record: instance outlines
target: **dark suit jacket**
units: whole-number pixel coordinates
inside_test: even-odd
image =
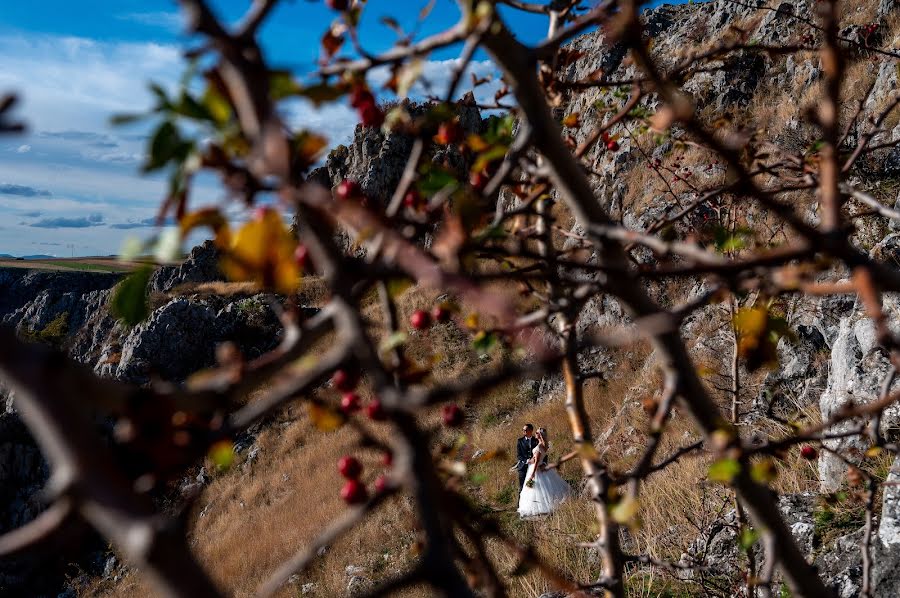
[[[526,471],[528,466],[527,461],[533,457],[532,452],[534,447],[538,445],[538,441],[536,437],[532,436],[531,439],[526,438],[523,436],[518,439],[516,448],[517,460],[517,469],[521,471]]]

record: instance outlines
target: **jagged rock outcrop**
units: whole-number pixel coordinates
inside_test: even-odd
[[[61,313],[66,312],[78,322],[84,315],[84,308],[79,299],[90,292],[110,288],[122,278],[121,274],[109,273],[44,271],[21,268],[0,268],[0,322],[28,328],[32,330],[40,330]]]
[[[191,283],[199,283],[225,280],[219,268],[218,263],[219,253],[212,241],[209,240],[193,248],[185,260],[181,264],[158,267],[153,273],[148,284],[149,293],[165,293],[171,291],[180,285]]]
[[[400,179],[413,145],[413,137],[404,133],[385,133],[380,129],[357,125],[353,139],[349,146],[339,146],[330,153],[325,166],[311,172],[310,179],[330,188],[344,179],[355,180],[369,197],[384,202],[389,200]],[[426,151],[432,162],[449,168],[464,177],[468,162],[456,147],[433,144]],[[456,106],[460,129],[466,133],[480,133],[484,125],[478,108],[463,103]],[[404,107],[412,118],[420,118],[430,109],[428,105],[404,103]]]
[[[280,335],[280,323],[267,302],[265,296],[259,295],[230,302],[219,297],[177,297],[156,310],[149,318],[128,332],[121,342],[121,351],[117,366],[112,375],[118,379],[140,384],[148,382],[152,374],[164,379],[177,381],[185,379],[190,374],[213,364],[216,344],[226,341],[234,341],[246,356],[254,357],[275,347]],[[178,355],[180,359],[172,359],[172,355]]]

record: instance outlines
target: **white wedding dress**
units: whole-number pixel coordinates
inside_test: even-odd
[[[527,482],[544,457],[539,444],[533,450],[534,463],[530,464],[526,476],[526,485],[522,488],[519,498],[518,512],[521,517],[525,517],[551,513],[569,494],[570,488],[567,482],[561,478],[555,469],[542,470],[538,468],[534,478],[534,487],[528,487]]]

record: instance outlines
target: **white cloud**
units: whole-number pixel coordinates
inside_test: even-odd
[[[29,152],[32,148],[32,146],[27,144],[22,144],[24,145],[21,145],[16,149],[16,153],[20,154],[24,154]]]
[[[22,101],[20,113],[32,130],[69,130],[76,122],[78,129],[97,132],[105,129],[109,118],[113,113],[141,111],[152,106],[152,98],[147,89],[148,80],[157,80],[172,86],[183,68],[179,50],[176,46],[153,43],[109,42],[69,36],[25,35],[0,35],[0,54],[3,58],[0,73],[0,89],[20,91]]]
[[[459,58],[443,60],[428,60],[423,63],[420,76],[410,89],[410,98],[414,100],[420,100],[428,96],[445,97],[452,79],[461,63]],[[471,61],[466,67],[453,99],[458,99],[468,91],[472,90],[471,74],[481,79],[488,78],[488,82],[481,85],[474,89],[474,94],[478,103],[493,103],[494,94],[502,85],[499,72],[491,61]],[[376,89],[382,87],[391,77],[389,68],[385,66],[374,69],[369,73],[369,84]]]
[[[143,25],[167,30],[177,32],[182,30],[184,26],[184,21],[180,13],[176,12],[158,12],[140,12],[121,14],[115,17],[120,20],[135,22]]]

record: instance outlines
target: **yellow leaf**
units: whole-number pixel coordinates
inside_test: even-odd
[[[570,128],[579,126],[580,122],[580,112],[573,112],[566,116],[563,121],[563,125]]]
[[[297,243],[284,223],[280,214],[274,210],[263,210],[259,216],[246,223],[234,234],[229,247],[221,262],[222,270],[230,280],[254,282],[264,288],[269,288],[281,293],[290,294],[298,289],[300,281],[300,268],[294,257]]]
[[[754,464],[751,468],[751,476],[756,482],[763,483],[769,483],[775,480],[777,476],[777,470],[774,463],[771,459],[765,459]]]
[[[343,415],[339,412],[313,402],[308,402],[307,407],[309,418],[318,430],[325,432],[331,432],[341,427],[345,422]]]
[[[756,306],[740,309],[734,317],[734,324],[738,337],[738,349],[740,354],[745,357],[751,352],[758,347],[762,336],[766,330],[768,318],[768,310],[762,306]]]
[[[596,449],[592,444],[582,443],[578,448],[578,452],[581,459],[588,460],[596,460],[598,457],[598,453]]]
[[[227,219],[221,213],[218,208],[212,207],[201,209],[187,214],[178,221],[182,239],[186,238],[190,232],[197,228],[204,227],[209,227],[215,234],[215,242],[216,246],[222,249],[226,249],[230,242],[230,230]]]
[[[640,509],[639,499],[631,496],[627,496],[621,501],[610,509],[610,515],[613,520],[618,523],[627,525],[633,522]]]
[[[883,450],[880,446],[871,446],[865,453],[866,457],[872,458],[877,457],[882,454]]]
[[[231,441],[226,439],[215,443],[209,448],[208,456],[218,469],[223,470],[229,468],[233,462],[234,456],[233,445]]]
[[[480,136],[476,134],[470,134],[467,138],[467,144],[474,152],[479,153],[484,151],[490,147],[488,143]]]

